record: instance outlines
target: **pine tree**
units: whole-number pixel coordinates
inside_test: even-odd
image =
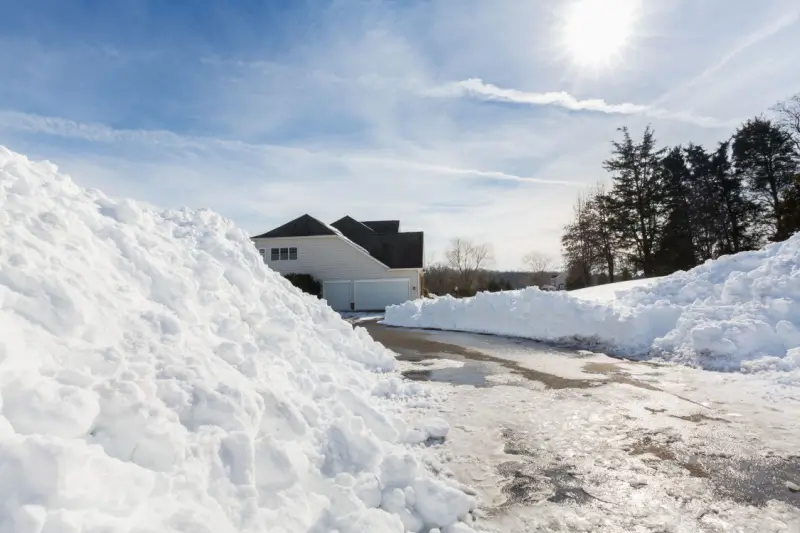
[[[800,231],[800,172],[794,176],[792,187],[787,192],[784,199],[782,215],[783,227],[788,234],[793,234]]]
[[[784,197],[792,191],[794,177],[798,169],[792,138],[787,131],[767,119],[758,117],[748,121],[736,131],[733,143],[733,159],[737,175],[746,182],[749,190],[760,209],[762,223],[769,228],[772,240],[782,240],[789,236],[788,228],[784,227]]]
[[[688,171],[687,180],[687,188],[689,192],[690,216],[693,233],[693,241],[698,263],[716,257],[715,253],[719,239],[720,210],[719,199],[719,187],[711,171],[711,157],[702,146],[690,143],[684,151],[684,155]]]
[[[754,232],[754,223],[759,208],[746,196],[744,185],[739,177],[733,173],[732,166],[729,155],[730,151],[730,142],[725,141],[719,144],[717,151],[713,155],[710,162],[710,174],[713,179],[716,189],[715,198],[719,220],[718,225],[719,229],[715,256],[735,253],[756,248],[759,240]]]
[[[662,160],[660,170],[664,216],[665,220],[663,230],[656,254],[656,269],[659,274],[669,274],[678,270],[687,270],[697,265],[697,256],[694,243],[691,202],[692,196],[689,189],[690,175],[682,148],[678,146],[671,149]]]
[[[623,138],[621,142],[613,141],[613,157],[604,163],[604,168],[613,174],[613,187],[610,196],[615,213],[615,228],[623,246],[630,247],[632,252],[631,258],[637,268],[641,269],[646,277],[656,273],[655,256],[656,247],[660,237],[661,225],[660,216],[662,193],[659,177],[660,160],[664,151],[656,148],[653,130],[648,126],[645,130],[641,142],[634,143],[627,128],[621,128]]]

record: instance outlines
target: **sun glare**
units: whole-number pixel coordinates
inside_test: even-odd
[[[619,55],[630,41],[638,9],[638,0],[576,0],[567,8],[564,32],[565,46],[572,60],[582,67],[599,68],[612,63]]]

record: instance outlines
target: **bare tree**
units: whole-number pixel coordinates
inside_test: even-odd
[[[445,253],[447,265],[455,271],[457,275],[457,280],[460,289],[471,291],[474,287],[480,272],[489,266],[493,260],[493,255],[491,246],[485,243],[477,244],[468,239],[461,238],[457,238],[452,240],[450,246]]]
[[[534,250],[523,256],[523,262],[531,273],[531,282],[535,285],[541,287],[550,284],[550,279],[547,272],[552,269],[555,262],[551,256],[545,253]]]
[[[773,109],[778,115],[779,124],[790,134],[795,145],[796,150],[800,152],[800,92],[789,99],[775,105]]]
[[[545,253],[535,250],[530,252],[523,257],[523,262],[531,272],[542,272],[551,269],[554,262],[552,257]]]
[[[573,219],[570,223],[566,225],[562,237],[562,243],[565,266],[568,273],[567,283],[569,288],[583,287],[588,286],[591,281],[591,275],[599,260],[599,256],[596,245],[592,214],[590,205],[592,200],[591,196],[584,192],[579,195],[573,208],[574,212]]]
[[[430,293],[437,295],[446,294],[453,289],[456,277],[456,273],[445,264],[438,262],[431,262],[427,264],[424,275],[424,282],[426,290]]]

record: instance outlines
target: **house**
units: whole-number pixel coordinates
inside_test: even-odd
[[[421,294],[424,248],[424,232],[401,232],[399,220],[359,221],[346,216],[329,225],[307,214],[265,233],[251,238],[270,268],[282,274],[296,273],[312,275],[322,283],[324,297],[333,309],[341,311],[349,310],[366,311],[384,310],[386,306],[419,298]]]
[[[550,285],[556,290],[566,290],[566,284],[568,273],[569,272],[565,271],[552,276],[551,275]]]

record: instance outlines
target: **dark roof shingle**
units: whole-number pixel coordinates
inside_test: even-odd
[[[322,222],[306,214],[281,226],[263,234],[256,236],[252,238],[298,237],[322,235],[336,235],[335,231]]]
[[[398,220],[384,220],[380,221],[364,221],[360,223],[367,226],[373,230],[378,233],[399,233],[400,221]]]

